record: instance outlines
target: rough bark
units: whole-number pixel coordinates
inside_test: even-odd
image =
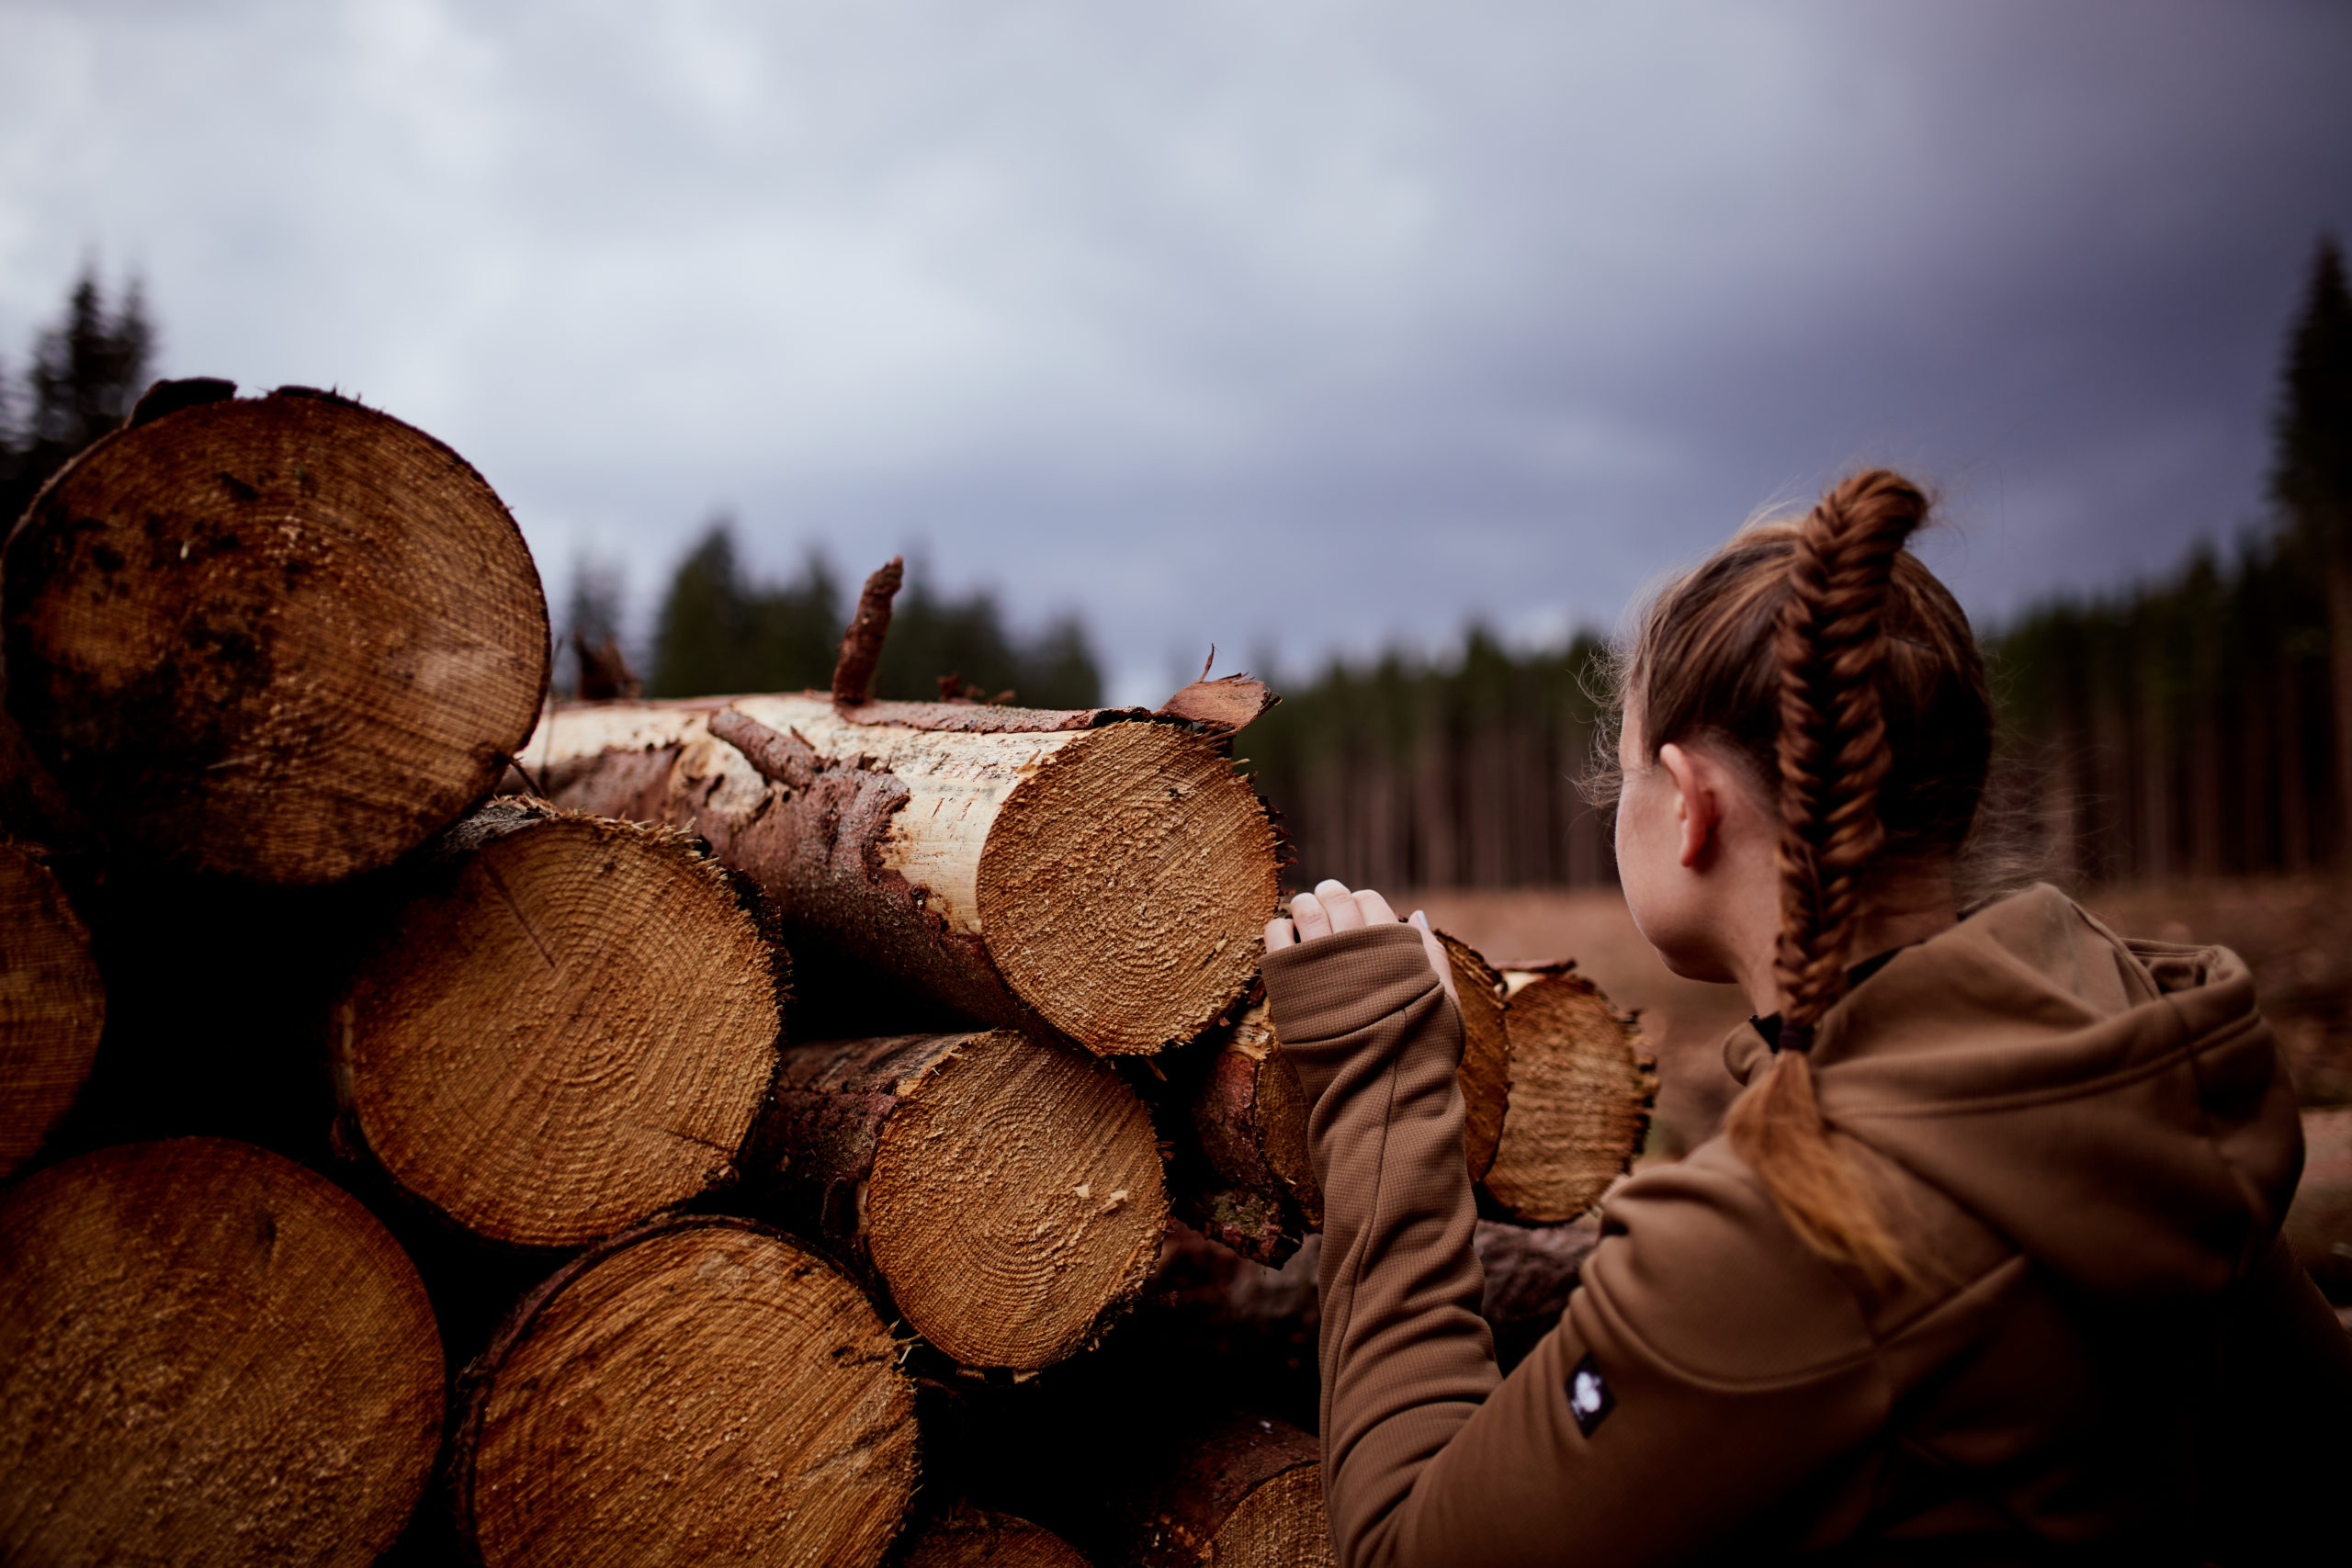
[[[1504,1021],[1506,986],[1502,976],[1468,944],[1442,931],[1439,936],[1451,962],[1464,1032],[1464,1051],[1456,1077],[1464,1099],[1465,1156],[1473,1180],[1483,1179],[1494,1163],[1511,1093],[1510,1050]]]
[[[1495,1159],[1480,1187],[1483,1205],[1491,1216],[1524,1224],[1554,1224],[1573,1219],[1595,1204],[1639,1153],[1658,1088],[1653,1062],[1636,1021],[1615,1009],[1595,985],[1565,964],[1505,975],[1509,995],[1503,1016],[1509,1043],[1511,1089]]]
[[[638,1568],[741,1561],[855,1565],[879,1563],[903,1521],[918,1479],[913,1388],[897,1368],[898,1347],[856,1287],[784,1235],[738,1219],[695,1215],[659,1221],[616,1237],[559,1270],[523,1302],[459,1382],[464,1412],[451,1444],[449,1491],[460,1544],[487,1568],[548,1563]]]
[[[1302,1235],[1321,1225],[1321,1203],[1307,1149],[1305,1094],[1295,1073],[1275,1041],[1266,1005],[1257,1000],[1234,1021],[1170,1060],[1168,1073],[1177,1114],[1170,1128],[1177,1152],[1171,1175],[1176,1212],[1187,1225],[1246,1258],[1276,1268],[1295,1250]]]
[[[917,1531],[899,1561],[900,1568],[1088,1568],[1085,1558],[1058,1536],[1018,1517],[978,1509],[960,1502]]]
[[[348,1130],[400,1187],[481,1236],[522,1246],[569,1247],[599,1238],[735,1177],[735,1158],[758,1112],[776,1065],[781,961],[726,872],[678,831],[557,811],[537,802],[503,799],[464,818],[436,842],[381,939],[368,951],[333,1017],[335,1075]]]
[[[304,1168],[252,1146],[207,1138],[112,1147],[44,1169],[0,1196],[0,1559],[11,1562],[370,1563],[400,1532],[423,1489],[440,1438],[442,1354],[424,1290],[407,1258],[358,1202]]]
[[[106,996],[92,952],[90,935],[38,848],[0,839],[0,1179],[6,1178],[36,1154],[74,1102],[96,1057],[106,1013]]]
[[[1150,1457],[1148,1478],[1127,1504],[1127,1532],[1118,1559],[1146,1568],[1190,1568],[1212,1562],[1219,1568],[1307,1568],[1334,1562],[1322,1505],[1318,1441],[1309,1433],[1269,1418],[1236,1415]]]
[[[981,1021],[1067,1037],[1101,1055],[1147,1053],[1196,1034],[1235,1002],[1254,972],[1261,928],[1278,899],[1276,843],[1265,812],[1200,722],[1114,710],[1057,713],[955,704],[836,704],[821,694],[553,710],[523,757],[560,803],[608,815],[692,828],[769,894],[803,958],[831,953],[876,967]]]
[[[456,453],[413,428],[340,397],[288,388],[264,398],[199,400],[96,441],[48,484],[7,540],[0,595],[6,616],[6,702],[32,752],[111,845],[164,864],[274,883],[324,883],[385,865],[427,839],[483,794],[530,730],[546,683],[549,637],[543,592],[520,533],[492,489]]]
[[[746,1151],[750,1201],[787,1224],[821,1237],[844,1260],[875,1280],[910,1326],[943,1354],[968,1368],[1032,1371],[1086,1349],[1134,1302],[1151,1274],[1169,1215],[1157,1139],[1145,1106],[1104,1062],[1009,1031],[804,1043],[788,1047],[768,1108]]]

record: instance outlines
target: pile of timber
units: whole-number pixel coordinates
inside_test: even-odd
[[[1301,1089],[1258,995],[1261,928],[1280,899],[1279,835],[1233,756],[1233,739],[1273,698],[1246,676],[1197,682],[1159,707],[1059,711],[874,696],[899,563],[868,581],[830,691],[659,702],[548,703],[548,618],[530,552],[490,485],[440,442],[352,400],[294,387],[254,398],[204,379],[163,383],[36,497],[0,556],[0,1560],[343,1562],[1281,1563],[1328,1562],[1314,1435],[1314,1237],[1321,1214]],[[1450,943],[1468,1032],[1461,1078],[1499,1343],[1529,1343],[1557,1313],[1589,1228],[1569,1227],[1636,1152],[1653,1089],[1637,1027],[1566,965],[1505,973]]]

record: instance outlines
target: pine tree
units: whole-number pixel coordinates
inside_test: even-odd
[[[2270,492],[2282,510],[2294,540],[2321,560],[2326,590],[2334,694],[2335,772],[2340,820],[2352,823],[2352,296],[2348,298],[2341,255],[2332,237],[2318,247],[2303,310],[2290,340],[2281,402],[2274,424],[2275,454]],[[2352,833],[2339,841],[2352,852]]]
[[[49,477],[83,448],[120,423],[148,382],[154,341],[140,283],[128,283],[119,307],[109,310],[94,268],[85,268],[71,293],[62,321],[40,339],[26,380],[29,406],[17,417],[13,391],[0,413],[0,516],[13,522]]]

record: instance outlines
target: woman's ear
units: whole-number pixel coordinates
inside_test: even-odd
[[[1679,863],[1689,869],[1702,869],[1702,862],[1714,847],[1717,829],[1722,818],[1721,780],[1709,760],[1693,754],[1671,742],[1660,748],[1659,760],[1678,790],[1677,820],[1679,832]]]

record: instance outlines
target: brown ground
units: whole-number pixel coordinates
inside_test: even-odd
[[[1670,974],[1635,931],[1615,889],[1437,890],[1413,895],[1399,908],[1426,908],[1432,922],[1470,942],[1500,966],[1568,956],[1622,1007],[1637,1010],[1658,1058],[1663,1088],[1652,1153],[1674,1155],[1706,1134],[1735,1087],[1720,1065],[1720,1041],[1748,1011],[1736,988],[1684,980]],[[2286,1046],[2305,1105],[2352,1104],[2352,896],[2340,882],[2309,877],[2146,885],[2095,889],[2084,900],[2095,914],[2126,936],[2229,945],[2253,964],[2263,1005]]]

